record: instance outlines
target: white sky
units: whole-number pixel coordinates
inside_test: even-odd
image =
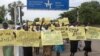
[[[25,8],[23,9],[24,13],[23,19],[25,20],[29,19],[27,20],[34,20],[34,18],[39,17],[48,17],[52,19],[58,18],[60,13],[63,13],[65,11],[55,11],[45,10],[47,11],[43,10],[28,10]],[[70,6],[72,6],[76,7],[80,5],[81,5],[81,3],[89,1],[92,1],[90,0],[70,0]],[[15,1],[19,1],[17,0],[0,0],[0,7],[2,5],[6,5],[6,6],[10,3]],[[27,0],[19,0],[21,1],[26,5],[27,4]],[[7,18],[10,18],[9,14],[8,13]],[[67,10],[66,9],[66,11],[67,11]]]

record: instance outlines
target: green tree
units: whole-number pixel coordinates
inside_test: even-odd
[[[96,1],[91,1],[93,2],[85,2],[81,4],[78,8],[79,14],[79,19],[80,23],[85,23],[96,24],[100,24],[100,3]],[[77,18],[77,9],[72,9],[72,10],[65,12],[60,15],[62,17],[68,17],[70,22],[75,22]]]
[[[8,12],[10,13],[11,19],[13,22],[14,24],[14,7],[16,6],[16,2],[15,2],[8,4]]]
[[[0,18],[0,23],[4,22],[3,21],[3,18],[1,16]]]
[[[34,21],[35,22],[39,22],[40,19],[39,18],[35,18]]]
[[[89,22],[91,24],[100,24],[100,18],[99,20],[100,16],[100,6],[99,2],[94,1],[92,2],[86,2],[82,4],[81,5],[79,9],[80,21],[80,22],[84,23],[88,23]]]
[[[22,16],[24,16],[24,12],[22,11],[23,7],[18,4],[24,5],[23,4],[21,1],[16,1],[18,2],[15,2],[8,4],[8,12],[10,13],[11,19],[14,23],[15,18],[14,20],[14,7],[16,7],[16,11],[17,15],[16,14],[17,18],[16,16],[17,20],[17,21],[21,20],[21,24],[22,22]],[[18,10],[19,10],[18,7],[19,5],[20,7],[20,12]],[[18,20],[19,14],[20,13],[20,19],[19,18]]]
[[[22,17],[24,16],[24,12],[22,11],[23,7],[24,4],[20,1],[18,1],[17,4],[19,5],[20,9],[19,8],[20,12],[18,13],[20,13],[19,17],[20,15],[20,19],[18,19],[22,22],[19,23],[23,24],[23,23]]]
[[[68,17],[71,24],[72,23],[77,21],[77,9],[73,9],[67,12],[63,12],[65,13],[60,14],[61,18],[66,17]]]
[[[2,22],[5,18],[6,13],[6,9],[4,5],[0,7],[0,23],[2,23]]]

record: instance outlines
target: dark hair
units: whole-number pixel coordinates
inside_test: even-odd
[[[4,29],[7,29],[9,27],[7,22],[3,22],[2,25]]]
[[[22,27],[18,27],[17,30],[20,30],[21,28]]]
[[[23,28],[26,32],[27,31],[29,30],[29,26],[28,25],[24,25]]]

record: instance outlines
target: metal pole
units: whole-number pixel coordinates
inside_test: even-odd
[[[18,6],[19,12],[19,18],[20,26],[22,27],[23,22],[21,14],[21,8],[24,6],[20,5]]]
[[[20,7],[18,5],[19,17],[19,21],[21,27],[21,25],[20,14]]]
[[[79,22],[79,9],[77,7],[77,22]]]
[[[17,26],[16,28],[17,22],[16,23],[17,19],[16,21],[17,18],[17,14],[16,16],[17,11],[16,13],[17,7],[15,5],[14,10],[14,16],[15,22],[14,20],[15,26],[15,30],[17,30]],[[19,56],[19,52],[17,47],[15,45],[14,48],[14,54],[15,56]]]
[[[15,30],[16,28],[16,24],[17,26],[16,20],[17,16],[16,15],[16,5],[14,8],[14,15],[15,23],[14,21],[15,25]]]
[[[23,53],[23,48],[18,46],[16,46],[14,47],[15,51],[14,52],[15,56],[24,56]],[[17,13],[16,10],[18,6],[16,6],[14,10],[15,20],[15,30],[17,30],[16,26],[17,24],[17,19],[16,21],[17,17]],[[20,12],[19,13],[19,23],[20,21]],[[21,10],[17,10],[19,11]]]
[[[79,22],[79,8],[77,7],[68,7],[71,8],[76,8],[77,10],[77,20],[75,21]]]

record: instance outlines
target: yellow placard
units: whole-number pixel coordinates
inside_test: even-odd
[[[83,27],[70,27],[68,31],[68,35],[70,40],[86,40],[85,32],[85,28]]]
[[[55,27],[55,30],[61,31],[62,35],[62,37],[65,38],[63,39],[68,38],[68,27],[66,26],[62,26],[64,27]]]
[[[64,24],[69,24],[69,22],[68,18],[63,18],[62,21]]]
[[[51,31],[53,32],[49,31],[44,31],[46,32],[41,32],[41,36],[42,44],[43,46],[48,45],[62,45],[63,43],[63,41],[62,36],[60,31]]]
[[[51,20],[47,18],[44,23],[47,24],[49,24]]]
[[[35,23],[41,25],[41,22],[37,22]]]
[[[61,25],[62,23],[62,19],[58,19],[58,21]]]
[[[33,23],[34,22],[30,21],[29,20],[28,25],[32,25]]]
[[[62,33],[62,35],[63,39],[69,38],[68,35],[68,31],[67,30],[65,31],[60,32]]]
[[[4,46],[13,45],[13,40],[14,42],[15,36],[13,30],[9,30],[11,29],[7,30],[0,30],[0,46]]]
[[[51,26],[50,25],[49,29],[54,30],[55,30],[55,27],[52,23]]]
[[[86,29],[86,34],[87,40],[96,39],[100,39],[100,28],[96,27],[88,27],[87,31]]]
[[[40,32],[36,32],[28,31],[17,31],[17,36],[15,42],[15,46],[26,46],[39,47],[40,45]]]
[[[49,17],[48,18],[44,18],[44,24],[49,24],[51,20]],[[42,19],[38,20],[41,22],[42,22]]]
[[[64,25],[69,24],[69,22],[68,18],[61,18],[63,19],[58,19],[58,21],[60,24],[64,23]]]

